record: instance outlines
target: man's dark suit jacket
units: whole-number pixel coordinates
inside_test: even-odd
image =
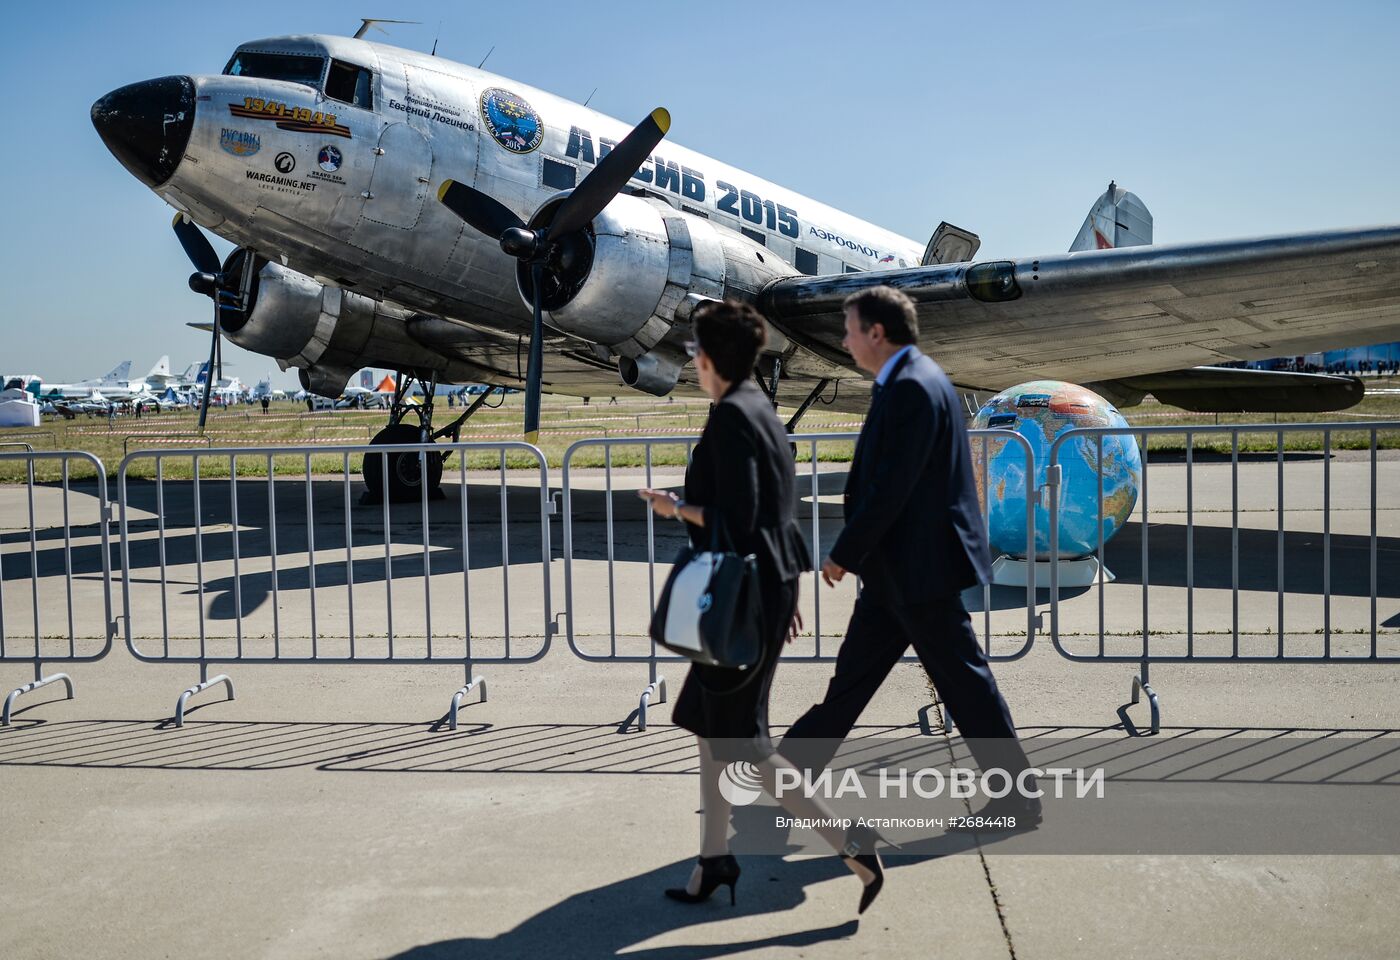
[[[811,567],[811,559],[796,518],[795,469],[787,436],[769,400],[751,380],[738,381],[714,407],[686,472],[685,498],[703,507],[706,528],[688,527],[693,547],[708,547],[716,522],[722,522],[733,549],[741,555],[755,554],[761,570],[777,580],[792,580]]]
[[[871,406],[854,455],[845,490],[845,526],[829,555],[836,564],[862,577],[862,590],[875,598],[911,603],[943,599],[990,578],[990,558],[975,486],[969,445],[954,386],[937,364],[914,348],[899,361]]]

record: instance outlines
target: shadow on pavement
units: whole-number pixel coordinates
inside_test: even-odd
[[[663,888],[683,885],[694,862],[689,860],[670,863],[637,875],[580,892],[543,909],[511,929],[490,937],[464,937],[416,946],[394,955],[392,960],[445,960],[449,958],[539,958],[543,957],[596,958],[623,956],[640,960],[691,960],[732,955],[766,947],[800,948],[853,936],[860,925],[854,917],[859,888],[853,877],[849,884],[851,919],[844,923],[747,940],[628,949],[652,938],[693,925],[757,914],[791,911],[806,901],[805,886],[850,873],[834,857],[787,862],[777,857],[744,857],[735,908],[719,892],[708,902],[690,906],[665,899]]]
[[[654,724],[645,731],[619,736],[616,724],[472,724],[465,718],[456,732],[433,732],[427,723],[189,720],[182,729],[149,720],[53,721],[20,719],[8,728],[0,728],[0,766],[247,771],[314,769],[327,772],[428,773],[635,774],[695,775],[698,771],[693,735],[679,727]],[[1339,755],[1362,741],[1400,734],[1400,730],[1376,728],[1246,727],[1165,727],[1144,750],[1189,753],[1205,738],[1237,738],[1242,751],[1297,739],[1298,744],[1325,742]],[[1030,751],[1038,740],[1075,741],[1089,752],[1109,739],[1129,736],[1122,726],[1025,726],[1019,733]],[[903,744],[917,753],[929,739],[912,726],[858,726],[848,743],[888,749]],[[1252,775],[1245,768],[1228,782],[1280,782]],[[956,747],[961,739],[945,741]]]

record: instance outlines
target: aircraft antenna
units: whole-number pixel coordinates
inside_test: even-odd
[[[415,21],[375,18],[361,18],[362,24],[353,36],[353,39],[362,39],[367,33],[372,26],[381,33],[389,34],[378,25],[380,24],[417,24],[421,22]]]
[[[487,60],[494,51],[495,45],[493,44],[481,61],[478,65],[478,69],[482,68]]]
[[[599,87],[595,87],[583,104],[584,107],[587,107],[592,98],[596,93]]]
[[[442,24],[440,19],[430,55],[431,56],[436,56],[436,52]]]

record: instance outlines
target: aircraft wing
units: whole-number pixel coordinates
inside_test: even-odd
[[[920,347],[940,363],[959,387],[994,391],[1029,380],[1048,378],[1091,384],[1189,369],[1234,360],[1276,357],[1400,340],[1400,225],[1288,236],[1087,251],[1013,260],[939,265],[838,275],[791,277],[772,282],[764,291],[759,305],[769,320],[795,342],[830,361],[851,366],[842,348],[844,297],[882,283],[904,290],[918,306]]]

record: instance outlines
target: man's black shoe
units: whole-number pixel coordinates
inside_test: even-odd
[[[970,815],[954,817],[948,832],[983,834],[1030,831],[1035,829],[1044,821],[1040,802],[1004,799],[993,799],[984,806]]]

